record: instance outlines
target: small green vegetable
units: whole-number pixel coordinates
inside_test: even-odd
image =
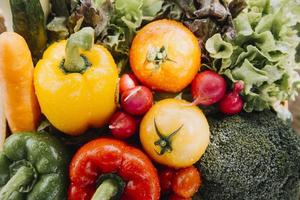
[[[47,42],[46,30],[44,13],[40,1],[38,0],[31,0],[29,4],[27,0],[10,0],[11,9],[13,18],[13,27],[14,31],[24,37],[28,45],[35,60],[41,57],[42,53],[46,46]]]
[[[0,187],[2,187],[0,191],[0,199],[3,200],[19,199],[36,200],[62,200],[67,198],[68,176],[67,174],[69,158],[66,150],[54,137],[49,135],[46,133],[22,133],[18,134],[14,134],[7,138],[4,147],[3,152],[0,153]]]
[[[300,136],[293,131],[290,124],[286,124],[270,111],[255,113],[244,113],[230,117],[218,115],[208,116],[211,133],[210,143],[205,153],[198,164],[200,170],[203,177],[203,185],[199,196],[206,200],[231,200],[235,199],[252,200],[298,200],[300,192]]]

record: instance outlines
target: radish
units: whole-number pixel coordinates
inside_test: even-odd
[[[191,88],[191,92],[194,100],[193,104],[196,105],[201,105],[208,106],[213,104],[221,100],[224,96],[226,92],[226,87],[227,87],[225,79],[217,73],[209,70],[205,71],[197,74],[193,81],[192,80]]]
[[[122,93],[137,86],[138,84],[138,83],[134,75],[133,74],[125,73],[127,74],[123,74],[120,79],[119,83],[120,93]]]
[[[119,112],[116,112],[112,117],[109,122],[109,129],[110,129],[113,136],[120,139],[125,139],[131,137],[136,131],[137,127],[135,119],[129,115],[123,112]]]
[[[147,87],[141,86],[137,86],[132,89],[127,90],[122,93],[121,98],[121,107],[128,113],[134,115],[142,115],[144,114],[152,107],[153,103],[153,96],[151,92]]]
[[[219,110],[223,113],[228,115],[232,115],[240,113],[242,111],[244,103],[240,95],[240,94],[244,88],[244,83],[241,81],[239,81],[234,84],[233,92],[232,90],[230,93],[229,93],[220,101],[219,106]]]

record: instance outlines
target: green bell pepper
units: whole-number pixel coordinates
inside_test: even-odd
[[[62,200],[67,199],[68,173],[67,175],[69,159],[69,154],[62,144],[54,137],[46,133],[22,133],[11,135],[5,142],[3,151],[0,154],[0,200]]]

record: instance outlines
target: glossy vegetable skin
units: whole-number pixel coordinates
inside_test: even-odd
[[[244,103],[242,98],[240,95],[240,94],[244,89],[244,83],[241,81],[237,81],[234,85],[233,91],[232,91],[225,95],[223,99],[220,101],[219,106],[219,110],[223,113],[228,115],[232,115],[240,113],[242,111]]]
[[[120,77],[119,86],[120,94],[121,94],[127,90],[131,89],[137,86],[138,84],[137,80],[136,79],[133,74],[124,74]]]
[[[37,99],[35,95],[33,80],[34,69],[30,51],[24,39],[16,33],[12,32],[5,32],[0,35],[0,85],[3,98],[5,113],[10,129],[13,133],[23,131],[35,131],[37,125],[40,117],[40,111]]]
[[[200,105],[209,106],[221,100],[224,96],[226,92],[227,86],[225,79],[222,76],[215,72],[208,70],[202,72],[197,74],[195,78],[193,80],[191,86],[191,92],[194,99],[194,104],[196,105]]]
[[[166,168],[159,171],[160,184],[162,193],[167,193],[171,192],[172,188],[172,181],[175,174],[175,169],[170,168]]]
[[[24,37],[32,53],[33,57],[38,58],[42,55],[42,53],[46,46],[47,42],[46,30],[45,25],[45,19],[44,14],[40,0],[31,0],[29,4],[27,0],[9,0],[10,2],[13,19],[13,27],[14,31]]]
[[[48,200],[61,200],[66,199],[67,195],[68,176],[67,175],[67,167],[69,160],[68,153],[58,140],[46,133],[28,133],[16,134],[12,135],[6,140],[3,151],[0,154],[0,186],[2,187],[0,191],[0,200],[17,199],[35,200],[39,199]]]
[[[189,166],[191,167],[177,169],[167,168],[166,168],[159,172],[159,175],[162,192],[166,194],[170,194],[175,197],[169,198],[187,199],[192,198],[198,190],[202,183],[201,177],[199,172],[198,171],[194,166]]]
[[[198,190],[201,184],[201,178],[199,173],[197,169],[193,166],[185,168],[184,168],[177,170],[172,180],[172,188],[174,193],[179,196],[183,198],[190,198],[194,196],[194,195]]]
[[[135,115],[142,115],[144,114],[152,107],[153,103],[153,96],[151,90],[146,87],[142,86],[137,86],[133,88],[124,92],[123,93],[121,97],[121,105],[124,110],[130,114]]]
[[[192,166],[191,165],[198,161],[204,152],[209,142],[209,137],[210,135],[208,123],[203,113],[198,107],[189,105],[191,104],[183,100],[171,99],[166,99],[156,103],[147,113],[142,120],[140,127],[140,139],[144,149],[154,160],[161,164],[176,168]]]
[[[136,131],[137,127],[137,123],[135,119],[126,113],[119,111],[120,112],[116,112],[109,121],[109,128],[113,136],[120,139],[125,139],[131,137]]]
[[[97,190],[97,181],[101,176],[113,173],[121,178],[125,183],[124,191],[121,195],[121,200],[139,200],[143,199],[152,200],[158,200],[160,195],[160,190],[159,181],[156,169],[144,153],[137,149],[117,140],[104,138],[100,138],[90,142],[81,147],[75,155],[70,165],[70,176],[71,184],[69,190],[69,200],[89,200],[93,197],[95,199],[101,195],[101,192],[97,194],[100,185]],[[106,196],[105,199],[109,199],[114,196]]]
[[[89,127],[101,127],[106,123],[114,112],[116,108],[115,96],[118,76],[118,72],[117,67],[109,51],[102,46],[98,45],[93,45],[93,32],[91,28],[87,28],[75,33],[68,41],[62,41],[52,44],[44,53],[43,59],[39,61],[35,69],[34,79],[34,83],[37,95],[42,111],[53,125],[61,131],[71,135],[76,135],[81,134]]]
[[[157,20],[145,26],[138,32],[133,41],[130,51],[130,62],[131,68],[139,80],[146,86],[152,89],[169,92],[178,92],[185,88],[193,79],[200,67],[200,61],[201,53],[197,38],[182,24],[178,22],[170,20]]]

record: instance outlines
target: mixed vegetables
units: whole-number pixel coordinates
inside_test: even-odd
[[[6,32],[0,17],[0,82],[3,107],[0,111],[0,148],[0,199],[107,200],[118,199],[135,200],[248,199],[298,199],[300,194],[300,138],[289,125],[291,117],[287,108],[287,101],[294,98],[300,85],[300,77],[296,70],[300,68],[299,60],[300,34],[300,6],[298,1],[288,0],[176,0],[61,0],[42,1],[10,0],[14,32]]]

